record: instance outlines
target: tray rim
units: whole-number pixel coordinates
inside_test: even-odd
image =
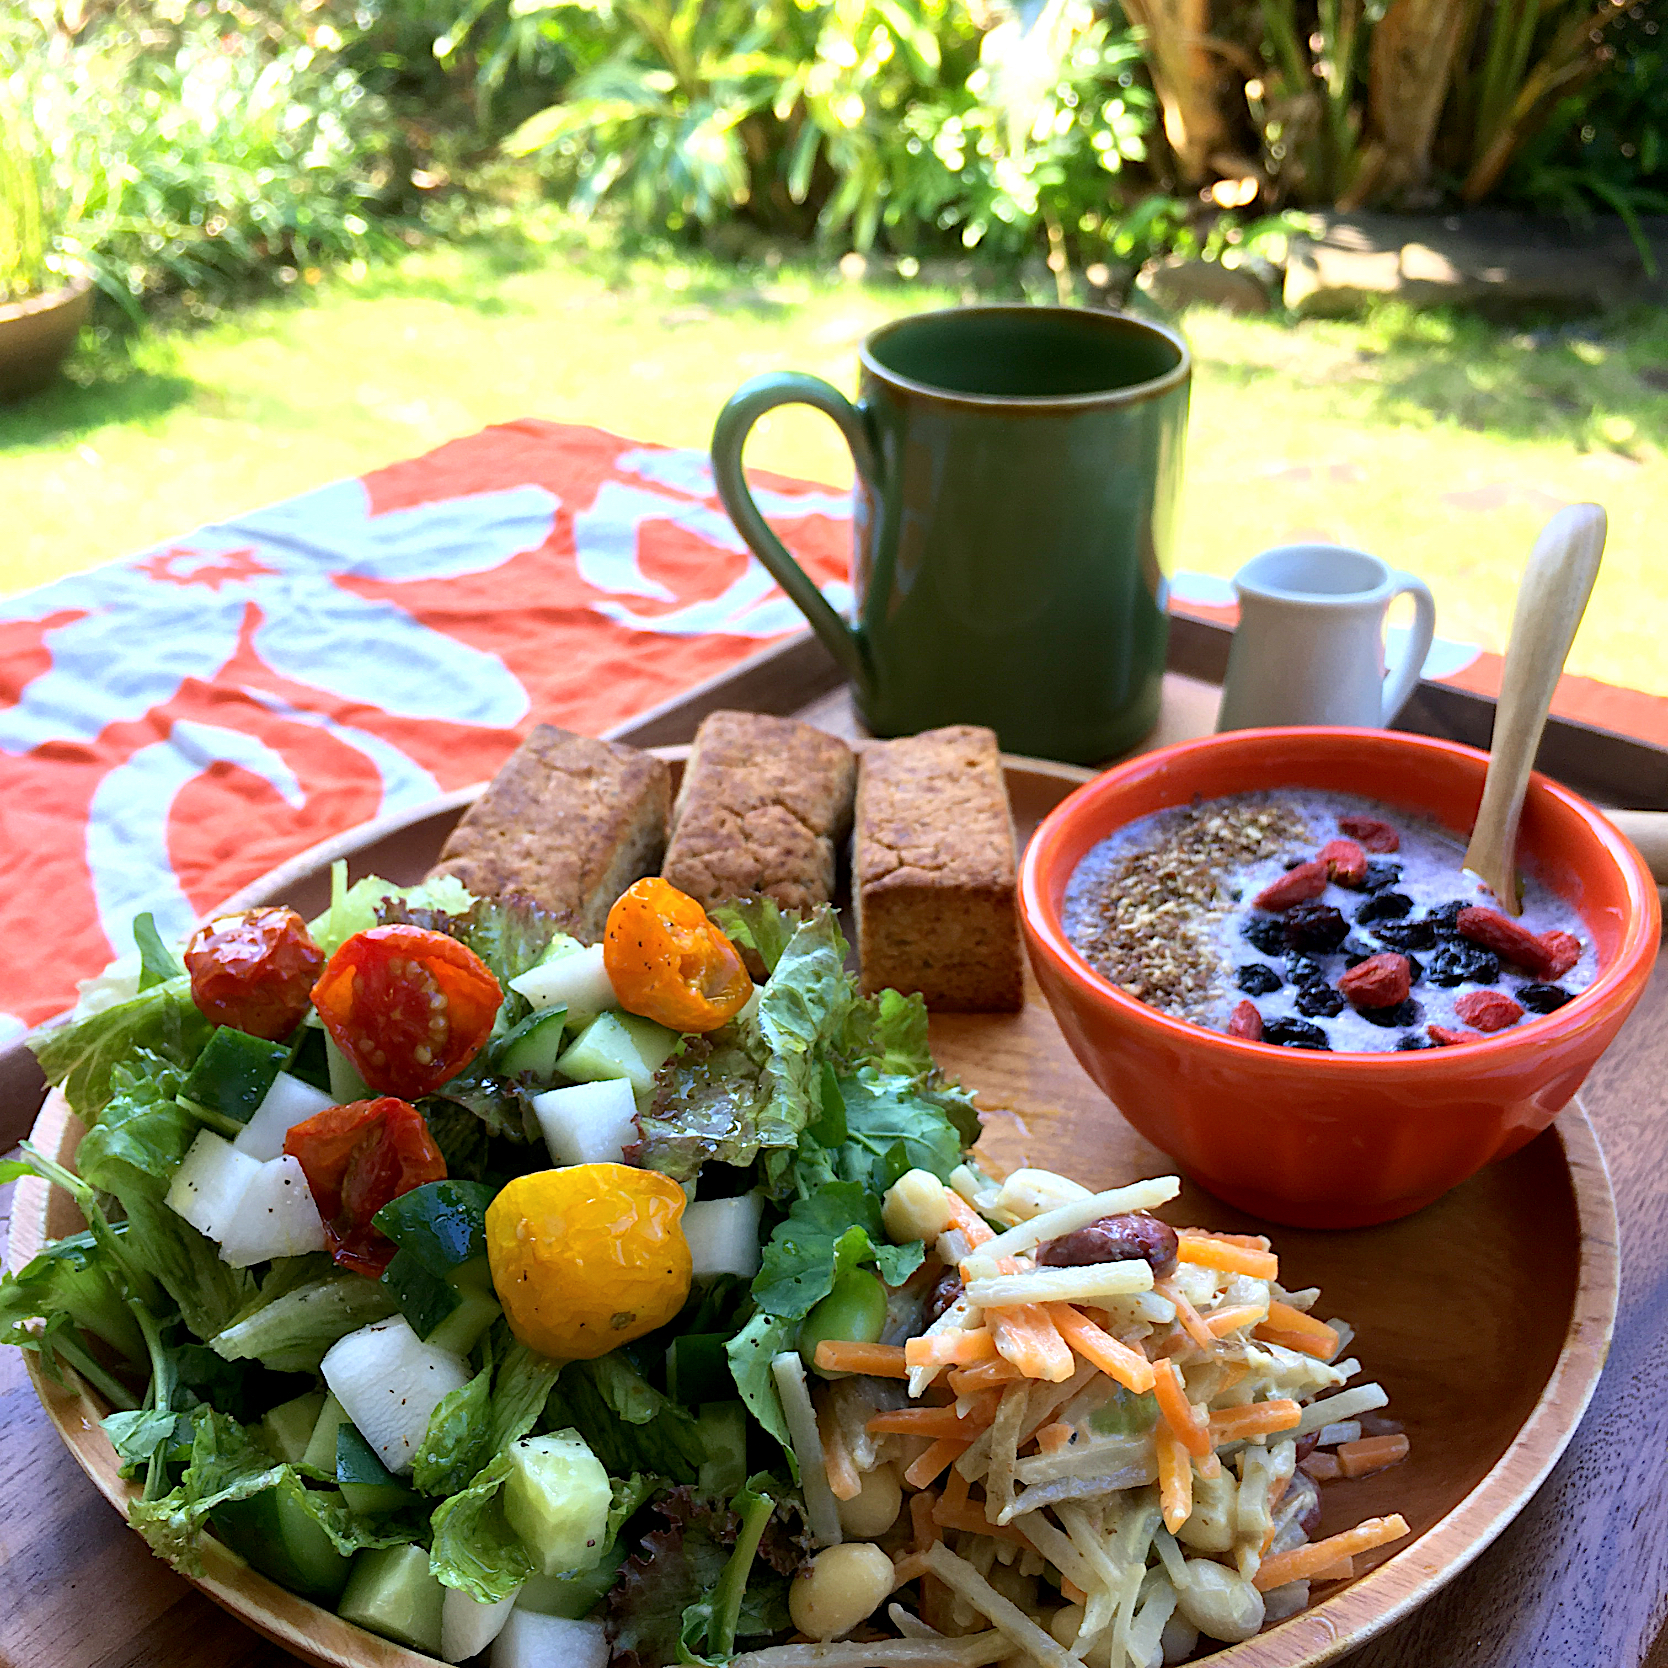
[[[1578,1255],[1570,1316],[1559,1354],[1527,1418],[1497,1461],[1461,1500],[1416,1540],[1340,1591],[1249,1640],[1200,1659],[1216,1668],[1322,1668],[1406,1617],[1471,1564],[1501,1534],[1537,1491],[1579,1428],[1605,1363],[1617,1310],[1620,1276],[1619,1231],[1608,1167],[1580,1094],[1553,1125],[1574,1199]],[[179,1574],[241,1622],[319,1668],[444,1668],[436,1660],[357,1626],[269,1581],[212,1538],[204,1538],[202,1574]],[[321,868],[405,829],[468,805],[485,789],[485,782],[458,789],[400,813],[370,821],[315,844],[235,893],[210,914],[263,902]],[[100,1430],[101,1404],[73,1374],[73,1387],[53,1384],[30,1354],[25,1368],[45,1411],[79,1467],[122,1515],[136,1488],[117,1477],[114,1452]],[[17,1182],[4,1266],[21,1268],[45,1242],[50,1187],[36,1177]],[[29,1137],[55,1155],[74,1115],[57,1091],[49,1093]],[[1075,788],[1098,772],[1048,760],[1002,755],[1007,772],[1039,774]],[[647,749],[673,763],[688,757],[687,744]]]

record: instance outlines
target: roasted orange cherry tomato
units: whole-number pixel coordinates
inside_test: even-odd
[[[379,1279],[396,1251],[393,1242],[371,1225],[376,1212],[392,1199],[420,1185],[447,1177],[446,1163],[418,1110],[401,1099],[385,1097],[327,1109],[288,1129],[284,1144],[285,1154],[298,1158],[323,1221],[332,1258],[340,1265]]]
[[[488,1206],[485,1221],[487,1253],[494,1286],[514,1335],[533,1350],[560,1359],[593,1359],[663,1326],[679,1313],[691,1288],[692,1255],[680,1223],[687,1200],[680,1185],[663,1174],[614,1163],[598,1162],[521,1175],[510,1181]]]
[[[312,986],[326,960],[299,915],[286,907],[264,907],[218,918],[201,927],[189,943],[184,958],[196,1007],[209,1020],[274,1042],[290,1034],[306,1015]]]
[[[683,1032],[709,1032],[728,1022],[745,1004],[753,992],[752,981],[731,941],[710,921],[700,903],[662,879],[653,877],[636,881],[611,908],[606,927],[603,964],[623,1009]]]
[[[470,949],[445,934],[409,925],[377,927],[354,935],[337,950],[311,993],[328,1033],[369,1087],[378,1093],[413,1099],[432,1092],[464,1068],[487,1040],[503,997],[494,975]]]

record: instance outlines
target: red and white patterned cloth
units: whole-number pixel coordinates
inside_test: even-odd
[[[535,721],[596,733],[721,671],[803,623],[745,547],[718,503],[705,455],[640,444],[592,429],[520,420],[447,445],[423,457],[337,484],[0,603],[0,1044],[72,1003],[76,983],[132,949],[131,920],[146,909],[170,937],[235,890],[317,840],[491,775]],[[847,604],[848,494],[756,474],[760,505],[838,608]]]

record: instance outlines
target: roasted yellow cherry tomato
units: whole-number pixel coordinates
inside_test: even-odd
[[[682,1032],[709,1032],[728,1022],[752,996],[753,984],[732,942],[710,921],[700,903],[656,876],[636,881],[614,904],[607,921],[603,961],[617,998],[626,1010]]]
[[[680,1185],[660,1173],[613,1163],[591,1163],[523,1175],[511,1181],[492,1201],[485,1215],[487,1252],[494,1287],[516,1337],[534,1351],[559,1359],[592,1359],[663,1326],[681,1310],[691,1284],[691,1254],[680,1224],[687,1199]]]

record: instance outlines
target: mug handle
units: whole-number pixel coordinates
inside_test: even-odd
[[[877,476],[874,448],[864,412],[825,380],[801,373],[777,372],[754,377],[736,390],[717,417],[711,445],[711,457],[718,493],[729,515],[751,550],[806,618],[848,678],[860,684],[868,680],[860,640],[778,539],[755,503],[746,482],[742,460],[745,441],[754,424],[773,407],[804,402],[833,419],[847,441],[859,476],[871,484]]]
[[[1415,617],[1404,653],[1397,665],[1386,670],[1381,723],[1388,728],[1413,692],[1434,638],[1435,614],[1434,597],[1421,580],[1406,572],[1394,572],[1391,576],[1397,585],[1392,597],[1407,594],[1413,597],[1415,608]]]

